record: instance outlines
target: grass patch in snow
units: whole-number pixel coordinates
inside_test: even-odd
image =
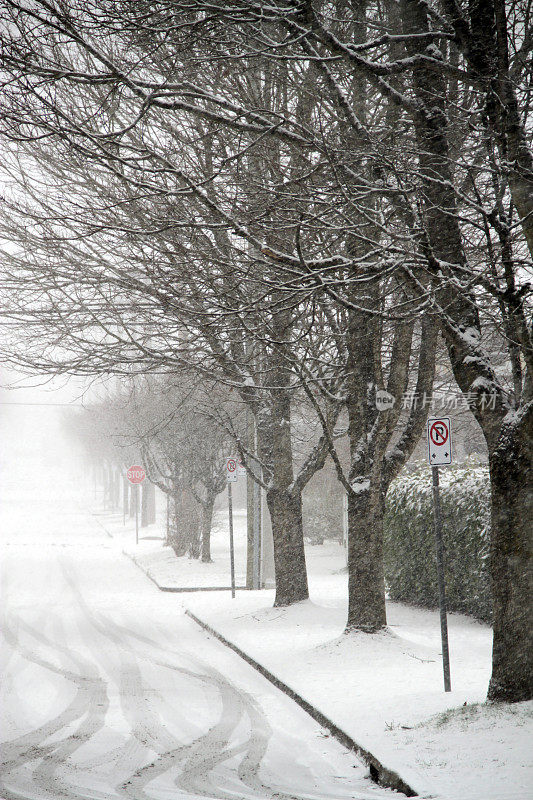
[[[456,725],[465,730],[474,723],[481,727],[490,728],[504,720],[510,720],[518,726],[524,726],[528,721],[533,719],[533,706],[531,702],[513,704],[491,703],[471,703],[458,708],[452,708],[438,714],[415,726],[416,728],[433,727],[440,728],[450,725]]]

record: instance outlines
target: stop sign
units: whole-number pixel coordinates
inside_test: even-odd
[[[146,477],[146,473],[143,467],[138,465],[132,465],[127,471],[127,478],[131,484],[141,484]]]

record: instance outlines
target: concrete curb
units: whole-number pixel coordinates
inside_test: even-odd
[[[408,797],[418,797],[417,792],[404,781],[397,772],[386,767],[372,753],[361,746],[327,717],[262,665],[240,648],[198,617],[187,608],[184,613],[205,630],[238,655],[296,703],[321,725],[330,731],[331,735],[345,747],[357,753],[368,765],[371,779],[383,787],[392,789],[402,793]],[[123,549],[122,553],[132,561],[160,591],[180,593],[203,591],[231,591],[231,587],[193,587],[185,588],[163,587],[138,563],[133,554]],[[114,538],[101,523],[97,520],[109,537]],[[246,587],[235,587],[239,590],[246,590]]]
[[[158,583],[157,579],[152,576],[137,560],[134,554],[122,548],[122,553],[130,559],[155,585],[161,592],[177,593],[200,592],[227,591],[231,591],[231,586],[204,586],[182,587],[172,587],[164,586]],[[248,591],[247,587],[240,586],[236,586],[235,591]]]
[[[404,781],[397,772],[386,767],[370,752],[361,746],[333,722],[301,696],[240,648],[198,617],[187,608],[184,613],[200,626],[233,651],[265,677],[269,681],[293,700],[316,721],[325,728],[345,747],[353,751],[362,758],[369,767],[371,779],[383,787],[393,789],[409,797],[418,797],[417,792]]]
[[[111,533],[110,533],[102,522],[98,519],[98,515],[93,512],[94,511],[88,510],[88,512],[95,521],[102,529],[108,537],[112,539],[114,538]]]
[[[205,586],[183,587],[170,587],[162,585],[147,571],[147,569],[138,562],[134,554],[129,551],[122,548],[122,553],[130,559],[156,586],[162,592],[176,593],[225,591],[231,591],[231,586]],[[88,511],[109,538],[116,539],[97,517],[99,516],[92,511]],[[242,586],[236,586],[235,591],[249,591],[248,587]],[[151,537],[159,539],[160,537]]]

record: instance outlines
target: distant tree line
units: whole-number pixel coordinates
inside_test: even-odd
[[[157,486],[167,498],[168,513],[166,542],[178,556],[186,555],[207,562],[211,561],[211,535],[216,497],[226,488],[225,460],[235,447],[235,441],[229,433],[230,427],[224,424],[224,416],[231,415],[231,430],[240,431],[242,411],[235,403],[223,403],[215,386],[208,398],[203,387],[193,380],[160,378],[148,376],[142,380],[124,381],[120,388],[105,399],[69,415],[68,426],[71,435],[81,443],[88,459],[99,472],[104,491],[104,502],[117,509],[121,495],[125,514],[133,515],[135,511],[135,496],[126,476],[128,466],[141,463],[147,474],[147,480],[142,485],[141,526],[154,522],[152,492]]]

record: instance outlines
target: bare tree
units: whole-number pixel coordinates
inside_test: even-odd
[[[28,154],[40,147],[42,170],[54,153],[56,189],[63,181],[81,195],[69,207],[48,201],[27,169],[19,189],[34,194],[34,216],[11,199],[12,213],[32,222],[18,242],[24,256],[10,249],[8,288],[16,292],[29,276],[28,245],[40,247],[36,229],[52,225],[48,239],[70,249],[72,263],[66,267],[45,248],[35,291],[5,304],[12,330],[31,324],[49,332],[44,341],[15,360],[74,370],[136,369],[191,360],[202,368],[215,368],[251,406],[264,433],[261,456],[271,479],[269,501],[275,529],[291,531],[275,536],[280,604],[307,596],[298,502],[288,430],[294,386],[294,338],[313,323],[317,297],[347,311],[355,344],[351,351],[352,429],[387,431],[388,424],[375,414],[359,378],[369,372],[375,392],[381,363],[370,348],[381,318],[397,319],[397,346],[404,351],[413,314],[425,314],[441,325],[456,381],[471,404],[486,439],[491,464],[495,640],[490,698],[516,700],[530,697],[531,634],[527,612],[531,573],[528,524],[531,517],[532,347],[528,306],[532,207],[531,153],[528,146],[529,76],[524,66],[532,42],[525,4],[515,3],[509,12],[516,23],[509,29],[500,0],[472,3],[467,12],[447,0],[442,5],[406,0],[398,6],[368,3],[327,5],[306,0],[291,6],[236,0],[230,3],[120,4],[98,2],[83,8],[3,0],[9,21],[4,30],[4,134]],[[512,385],[501,379],[483,338],[497,326],[512,366]],[[384,454],[382,443],[366,449],[365,464],[352,475],[362,487]],[[276,103],[254,96],[244,75],[263,64],[260,82]],[[326,416],[326,428],[312,464],[319,465],[333,434]],[[395,303],[385,303],[386,275],[394,276]],[[255,207],[242,185],[251,180],[262,201]],[[91,164],[91,182],[79,175],[74,164]],[[83,257],[83,275],[74,279],[71,265]],[[314,81],[320,88],[320,100],[308,98]],[[291,558],[298,571],[296,582],[286,564]],[[57,155],[70,165],[62,177]],[[314,386],[307,363],[305,387]],[[63,358],[51,357],[61,345]]]

